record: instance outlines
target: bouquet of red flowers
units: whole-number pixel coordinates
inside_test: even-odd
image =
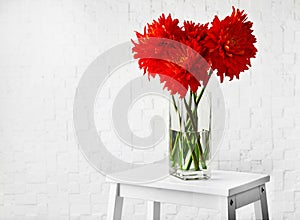
[[[138,63],[140,68],[147,72],[149,77],[159,75],[161,82],[165,83],[165,87],[173,94],[178,93],[181,97],[185,96],[187,90],[189,89],[193,92],[197,91],[198,87],[207,83],[209,72],[208,70],[217,70],[217,73],[222,83],[225,76],[229,77],[231,81],[234,77],[239,78],[239,74],[250,67],[250,58],[254,58],[257,51],[254,45],[256,39],[251,30],[252,22],[247,21],[247,15],[242,11],[233,7],[232,14],[221,20],[216,16],[211,24],[197,24],[191,21],[184,21],[183,26],[180,28],[178,19],[172,19],[170,13],[167,17],[163,14],[159,17],[158,21],[154,20],[151,24],[147,24],[144,29],[144,34],[136,32],[137,42],[132,41],[134,45],[133,50],[134,58],[139,59]],[[189,70],[193,70],[192,74]]]
[[[207,169],[206,161],[209,154],[209,146],[203,146],[209,143],[210,131],[199,130],[198,122],[199,118],[197,113],[198,106],[211,75],[215,72],[219,76],[222,83],[225,76],[231,80],[235,78],[239,79],[239,74],[247,69],[251,66],[250,59],[255,57],[257,50],[254,45],[256,39],[251,28],[253,23],[247,20],[247,15],[242,11],[233,7],[232,14],[221,20],[216,16],[211,23],[201,24],[190,21],[184,21],[183,26],[179,26],[179,20],[172,18],[170,14],[167,17],[163,14],[156,20],[151,23],[146,25],[143,33],[136,32],[137,42],[132,41],[134,45],[133,50],[134,58],[138,60],[139,66],[149,78],[159,76],[161,83],[164,83],[164,88],[168,89],[172,97],[173,105],[178,117],[178,123],[180,127],[176,129],[170,129],[170,151],[171,167],[181,170],[192,170],[197,171]],[[180,110],[180,105],[182,101],[185,111]],[[179,95],[179,100],[176,101],[175,94]],[[183,177],[182,172],[176,175]]]

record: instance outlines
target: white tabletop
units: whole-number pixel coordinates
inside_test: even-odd
[[[151,175],[151,173],[159,172],[164,173],[166,172],[166,167],[162,167],[161,165],[155,165],[145,168],[140,168],[126,171],[115,174],[107,177],[107,181],[120,183],[128,185],[132,185],[148,187],[171,190],[182,191],[205,194],[226,196],[230,196],[243,191],[256,187],[265,183],[270,180],[270,176],[265,174],[246,173],[242,172],[231,171],[213,170],[210,180],[189,180],[185,181],[175,177],[167,175],[158,180],[149,181],[145,183],[138,182],[132,181],[121,181],[126,179],[126,177],[131,176],[129,177],[136,176],[140,177],[144,175]]]

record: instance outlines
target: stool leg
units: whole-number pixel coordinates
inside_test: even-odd
[[[236,220],[236,197],[234,196],[230,196],[232,197],[228,197],[228,220]]]
[[[255,215],[257,220],[267,220],[269,219],[268,210],[267,199],[266,195],[266,191],[265,184],[264,184],[259,187],[260,193],[260,200],[254,202],[255,211]]]
[[[262,214],[261,201],[259,200],[255,202],[254,201],[255,216],[256,220],[261,220],[263,219]]]
[[[147,220],[160,220],[160,202],[152,201],[147,201]]]
[[[118,183],[111,183],[110,188],[109,198],[108,207],[107,220],[121,220],[122,213],[123,199],[123,198],[119,196],[119,189],[120,187]]]

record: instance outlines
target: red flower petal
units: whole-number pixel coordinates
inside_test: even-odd
[[[232,14],[221,21],[220,21],[216,15],[212,23],[212,26],[209,30],[207,36],[205,40],[205,45],[209,51],[209,59],[213,69],[218,70],[217,74],[220,78],[222,83],[224,76],[228,76],[231,81],[234,77],[239,78],[239,74],[245,70],[247,70],[250,65],[250,58],[254,58],[256,54],[257,50],[254,45],[256,39],[252,33],[251,27],[253,22],[247,21],[247,16],[243,11],[237,10],[233,7]]]

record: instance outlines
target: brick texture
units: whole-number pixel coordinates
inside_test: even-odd
[[[246,10],[248,16],[254,23],[254,33],[258,39],[257,46],[259,52],[250,71],[243,73],[239,81],[226,82],[221,85],[224,94],[226,106],[226,129],[223,141],[215,161],[216,167],[222,169],[266,173],[271,174],[271,181],[268,185],[268,196],[271,219],[300,219],[300,135],[300,75],[300,0],[209,0],[158,0],[134,1],[118,0],[111,1],[81,0],[76,1],[64,0],[12,0],[2,0],[0,5],[0,219],[105,219],[109,188],[102,175],[90,166],[78,149],[73,127],[72,111],[75,91],[81,76],[89,64],[100,54],[113,46],[134,37],[134,30],[141,30],[144,24],[159,16],[163,12],[170,13],[179,18],[205,22],[212,20],[214,13],[222,17],[230,13],[232,5]],[[153,161],[164,153],[165,140],[155,148],[142,152],[122,147],[117,137],[113,134],[108,112],[102,109],[100,105],[110,105],[117,91],[133,74],[141,74],[136,67],[130,65],[119,70],[103,87],[96,104],[97,109],[95,116],[98,128],[106,131],[104,139],[115,156],[130,162]],[[131,128],[141,136],[150,132],[147,124],[152,116],[157,113],[167,118],[168,105],[157,100],[145,99],[132,108],[129,118],[134,118]],[[219,213],[215,210],[207,210],[168,204],[162,204],[162,219],[168,220],[205,219],[219,219]],[[133,220],[145,220],[146,206],[144,201],[127,199],[124,209],[124,219]],[[253,206],[248,206],[238,211],[238,216],[242,219],[254,219]]]

